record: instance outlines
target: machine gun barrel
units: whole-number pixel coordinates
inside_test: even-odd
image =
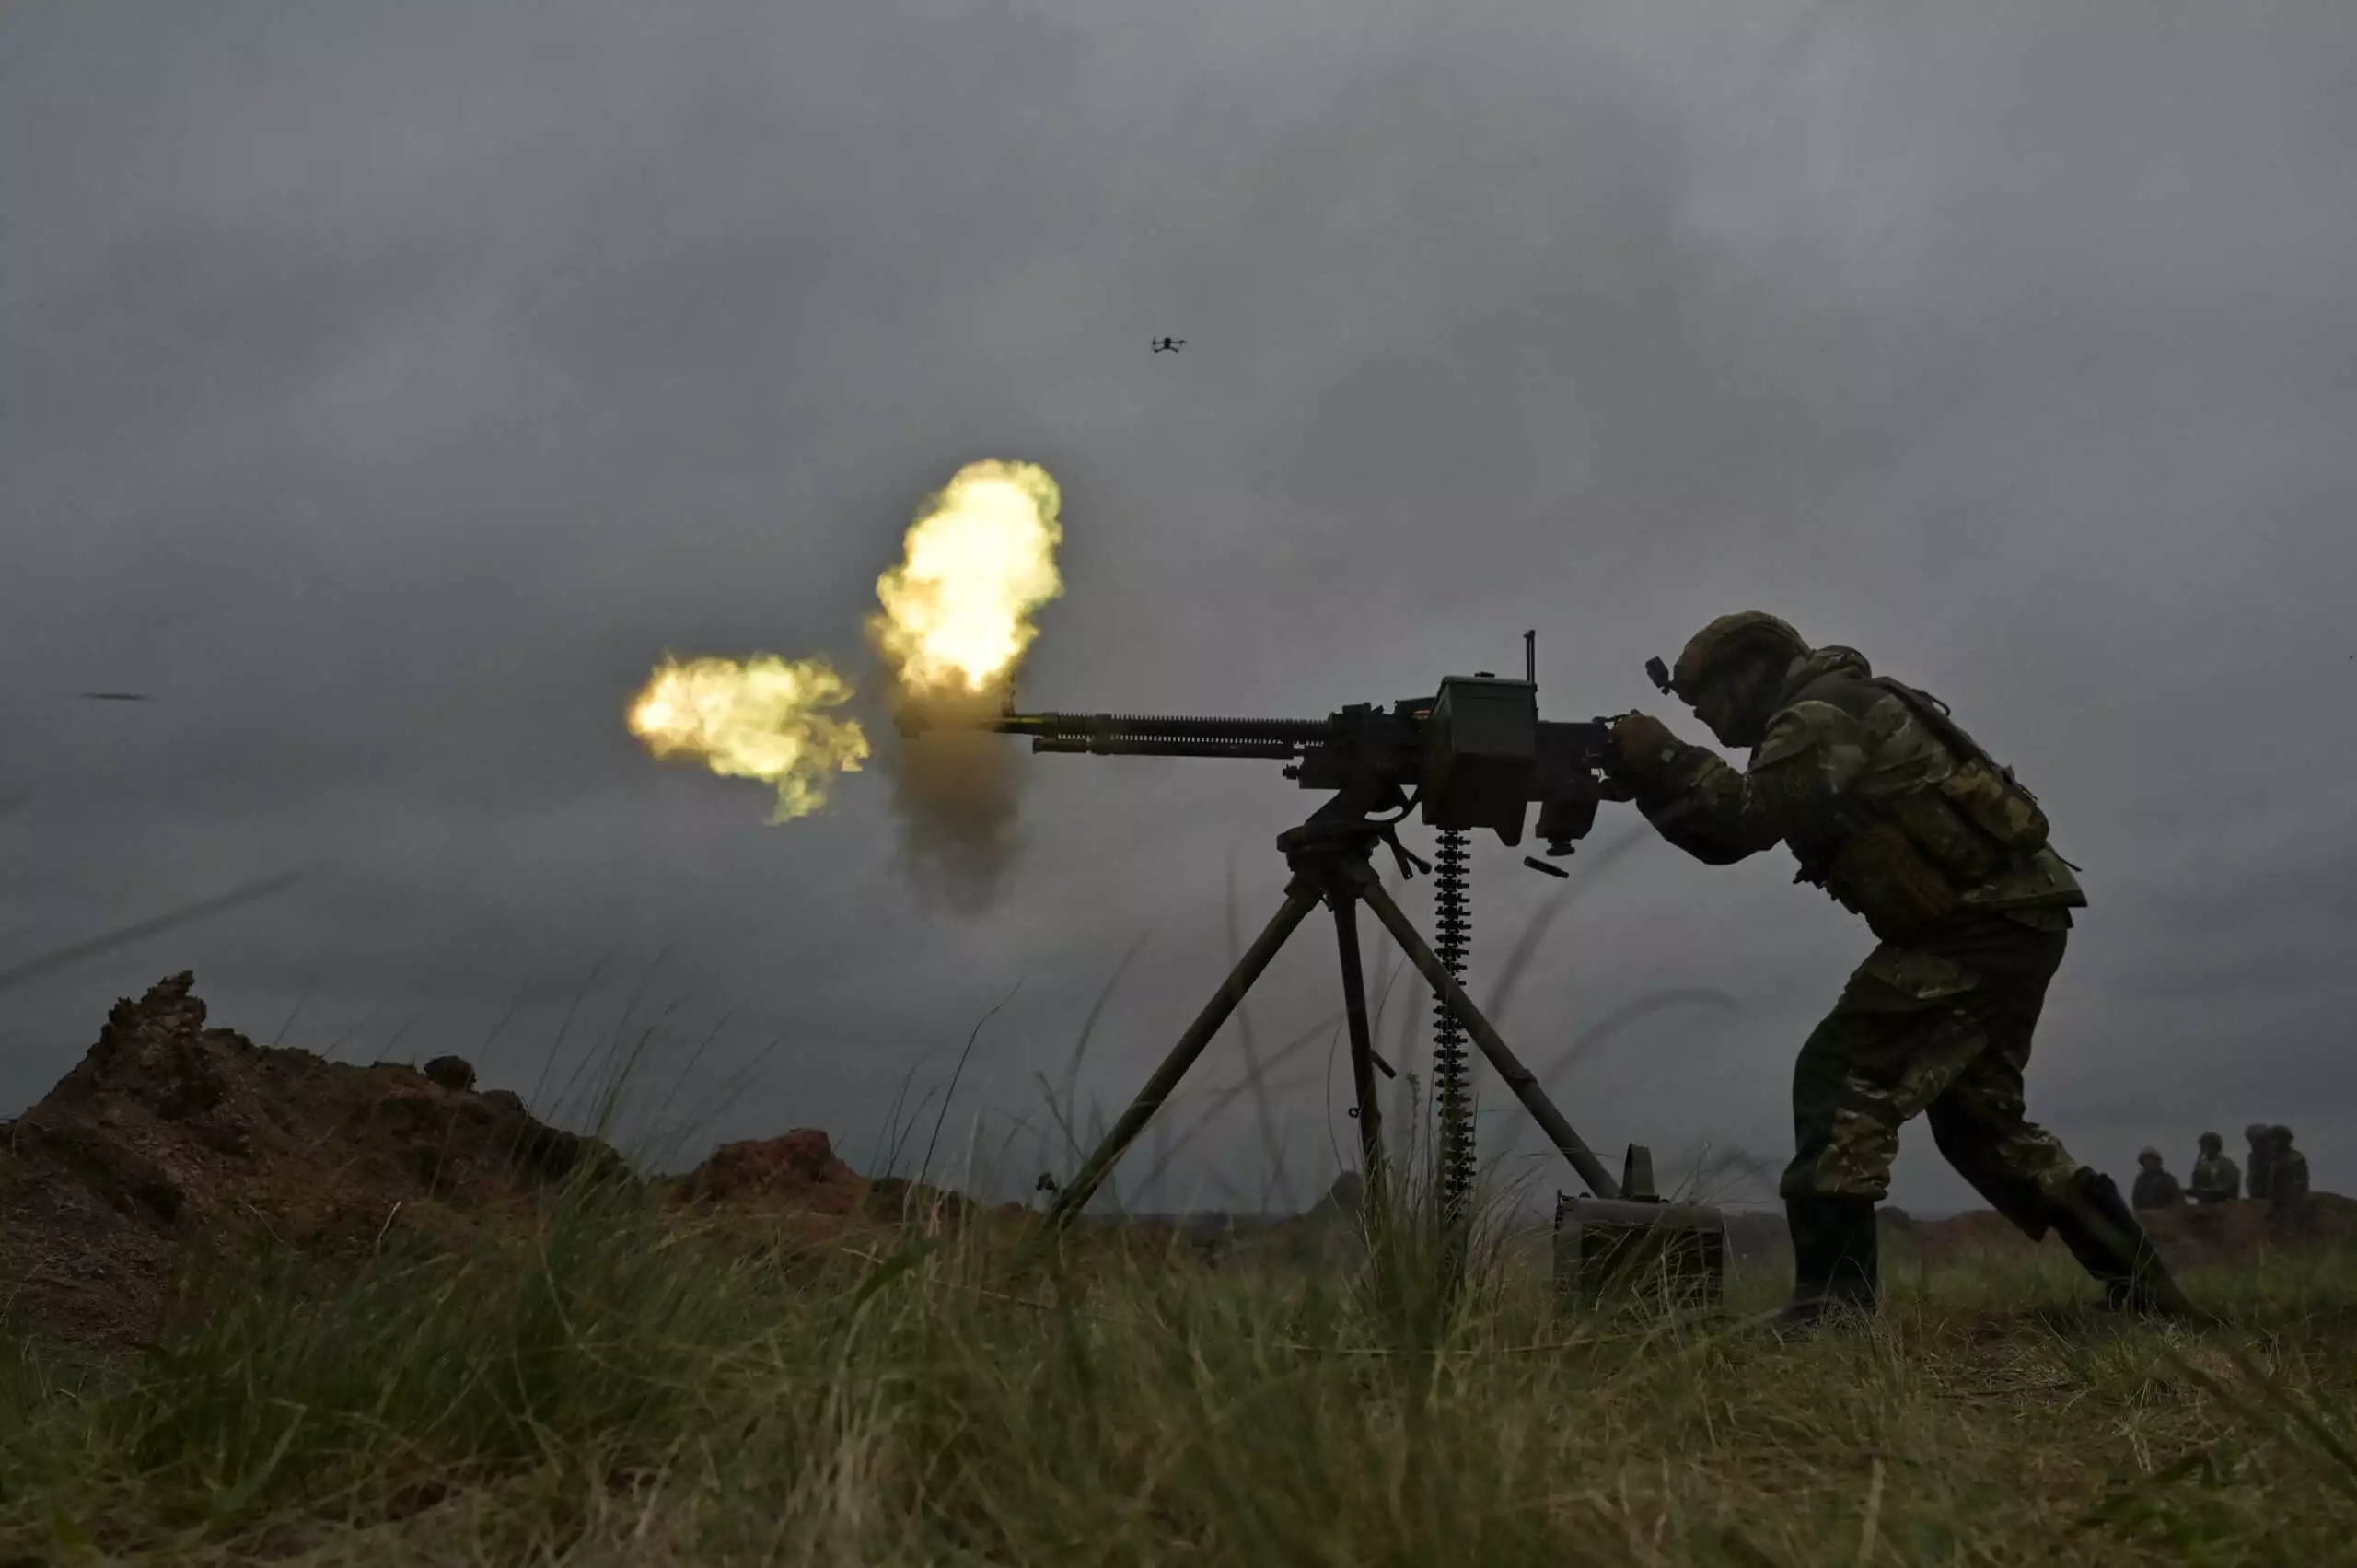
[[[1139,738],[1118,737],[1033,737],[1031,749],[1036,753],[1064,754],[1130,755],[1256,759],[1287,761],[1297,757],[1302,749],[1298,743],[1280,741]]]
[[[1002,714],[991,726],[995,732],[1033,737],[1035,751],[1197,756],[1292,757],[1303,747],[1330,738],[1335,726],[1330,719],[1271,719],[1096,714],[1043,713]]]

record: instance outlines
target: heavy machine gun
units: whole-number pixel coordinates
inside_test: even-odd
[[[1724,1226],[1714,1211],[1662,1203],[1652,1191],[1650,1154],[1632,1144],[1620,1181],[1610,1175],[1465,993],[1467,835],[1486,829],[1509,847],[1520,844],[1534,803],[1537,834],[1550,860],[1568,856],[1594,825],[1600,802],[1629,797],[1608,775],[1612,719],[1550,723],[1538,718],[1534,633],[1525,633],[1525,678],[1446,677],[1434,695],[1342,708],[1319,720],[1005,711],[979,727],[1030,738],[1034,753],[1216,758],[1278,761],[1300,788],[1330,792],[1331,798],[1276,841],[1294,874],[1283,904],[1082,1169],[1056,1191],[1050,1220],[1060,1226],[1077,1214],[1309,911],[1324,902],[1334,915],[1351,1046],[1363,1166],[1369,1195],[1381,1194],[1383,1152],[1375,1074],[1393,1072],[1372,1049],[1355,911],[1365,902],[1435,992],[1434,1098],[1439,1117],[1442,1206],[1459,1219],[1473,1179],[1473,1146],[1464,1042],[1469,1036],[1587,1185],[1593,1197],[1558,1203],[1558,1266],[1589,1286],[1620,1272],[1634,1247],[1716,1299]],[[1436,902],[1441,950],[1427,945],[1375,874],[1369,860],[1377,842],[1388,847],[1404,878],[1434,867],[1399,842],[1397,825],[1415,811],[1440,834]],[[901,711],[895,726],[912,738],[934,727],[920,712]],[[1560,877],[1562,869],[1528,855],[1523,864]]]
[[[1489,672],[1444,678],[1437,693],[1396,701],[1387,708],[1364,703],[1345,707],[1322,719],[1269,719],[1068,713],[1004,714],[988,726],[999,733],[1029,736],[1035,753],[1224,758],[1284,761],[1283,774],[1305,789],[1331,791],[1363,814],[1420,808],[1422,822],[1446,832],[1490,830],[1508,847],[1520,844],[1531,803],[1539,806],[1536,830],[1550,857],[1565,857],[1594,826],[1599,801],[1627,797],[1605,777],[1612,721],[1550,722],[1538,718],[1534,634],[1527,633],[1525,679],[1503,679]],[[923,727],[904,716],[904,734]],[[1527,861],[1555,876],[1557,867]]]

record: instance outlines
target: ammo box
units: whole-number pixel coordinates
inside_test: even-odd
[[[1554,1281],[1560,1298],[1587,1306],[1615,1302],[1681,1308],[1715,1308],[1723,1301],[1725,1256],[1725,1226],[1721,1212],[1709,1205],[1666,1202],[1654,1195],[1650,1155],[1642,1146],[1631,1145],[1620,1199],[1557,1195],[1553,1234]]]

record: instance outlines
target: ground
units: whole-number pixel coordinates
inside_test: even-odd
[[[552,1132],[453,1070],[339,1067],[207,1028],[184,976],[117,1010],[89,1060],[16,1125],[0,1187],[12,1330],[0,1351],[0,1562],[757,1563],[2325,1563],[2356,1561],[2357,1273],[2329,1203],[2295,1234],[2253,1207],[2165,1237],[2212,1318],[2154,1325],[2092,1313],[2065,1260],[1968,1221],[1892,1225],[1891,1308],[1878,1324],[1786,1340],[1761,1322],[1783,1281],[1772,1257],[1739,1271],[1723,1312],[1675,1318],[1570,1308],[1512,1246],[1477,1259],[1465,1291],[1441,1296],[1413,1227],[1354,1249],[1211,1249],[1178,1231],[1100,1233],[1055,1248],[1028,1217],[858,1178],[812,1132],[735,1148],[677,1182],[636,1178],[591,1141]]]

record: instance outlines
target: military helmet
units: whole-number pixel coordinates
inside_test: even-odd
[[[1763,645],[1779,646],[1788,657],[1797,657],[1810,650],[1796,630],[1782,619],[1763,611],[1750,610],[1722,616],[1710,622],[1689,640],[1672,669],[1668,688],[1689,703],[1713,672],[1730,659],[1760,648]]]
[[[2205,1132],[2199,1136],[2198,1143],[2202,1149],[2223,1149],[2223,1137],[2215,1132]]]
[[[2282,1124],[2273,1124],[2267,1129],[2268,1134],[2274,1140],[2286,1144],[2292,1143],[2293,1135],[2292,1129]]]
[[[2253,1123],[2246,1127],[2245,1133],[2247,1140],[2253,1144],[2262,1143],[2268,1136],[2270,1130],[2266,1124]]]
[[[2162,1163],[2164,1156],[2158,1149],[2148,1146],[2141,1151],[2138,1156],[2140,1164],[2150,1165],[2158,1165]]]

